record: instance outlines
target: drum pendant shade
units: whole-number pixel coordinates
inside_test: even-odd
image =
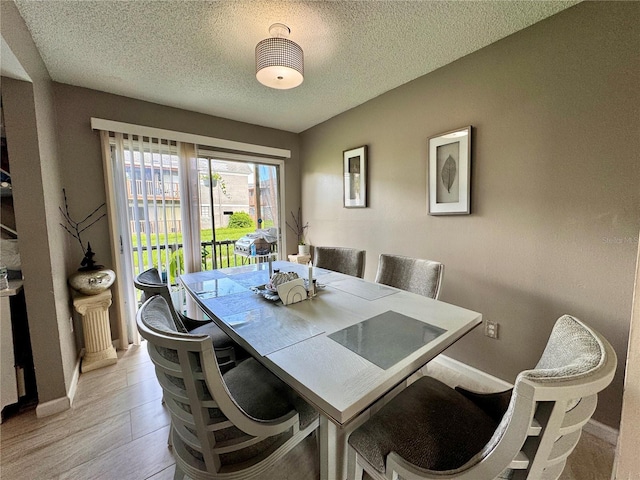
[[[298,86],[304,81],[304,57],[302,49],[299,45],[283,36],[289,33],[289,28],[281,24],[275,24],[270,27],[270,33],[278,35],[261,41],[257,44],[255,51],[256,63],[256,77],[258,81],[266,86],[277,89],[290,89]]]

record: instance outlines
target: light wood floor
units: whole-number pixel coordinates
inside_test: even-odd
[[[38,420],[32,410],[8,419],[0,426],[0,479],[5,480],[21,479],[126,480],[168,480],[173,478],[174,461],[167,443],[169,416],[161,403],[161,392],[145,347],[132,346],[127,352],[120,352],[118,364],[81,375],[73,407],[68,411]],[[588,434],[584,435],[570,459],[560,480],[609,480],[613,462],[614,447]],[[316,442],[310,437],[297,447],[271,469],[258,480],[315,480],[319,478]]]

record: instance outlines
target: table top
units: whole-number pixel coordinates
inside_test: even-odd
[[[466,309],[387,286],[315,267],[312,275],[319,285],[318,294],[311,299],[285,306],[280,302],[269,301],[250,289],[269,282],[268,264],[254,264],[245,266],[181,275],[180,280],[197,304],[229,335],[336,424],[343,426],[421,367],[480,323],[483,315]],[[273,269],[296,272],[302,278],[308,278],[308,267],[294,263],[278,261],[273,263]]]

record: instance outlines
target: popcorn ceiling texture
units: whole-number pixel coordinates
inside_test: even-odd
[[[472,2],[450,1],[307,1],[297,2],[275,1],[115,1],[111,0],[53,1],[15,0],[53,80],[184,109],[295,132],[300,132],[571,6],[578,1],[492,1]],[[255,80],[254,46],[268,35],[269,26],[277,22],[285,23],[292,30],[289,38],[303,47],[305,59],[305,80],[301,86],[287,91],[270,90]]]

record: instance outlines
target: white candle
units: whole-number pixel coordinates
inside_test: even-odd
[[[309,296],[313,296],[313,267],[311,261],[309,261],[308,266],[308,288]]]

